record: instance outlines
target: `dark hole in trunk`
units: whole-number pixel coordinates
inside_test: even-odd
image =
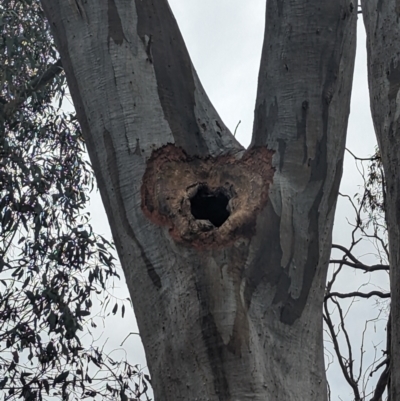
[[[227,209],[229,198],[226,194],[223,188],[218,188],[212,192],[207,186],[204,185],[199,187],[195,195],[190,199],[191,205],[191,212],[195,219],[208,220],[216,227],[220,227],[228,218],[230,214]]]

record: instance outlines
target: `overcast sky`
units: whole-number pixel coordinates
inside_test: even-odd
[[[256,90],[264,27],[265,11],[265,0],[169,0],[182,32],[194,65],[209,96],[227,126],[233,132],[239,121],[242,121],[237,130],[237,137],[246,147],[249,143],[252,129]],[[364,28],[360,17],[358,31],[358,46],[352,98],[347,147],[360,157],[370,156],[374,151],[375,139],[370,116],[367,82],[366,60]],[[118,346],[128,333],[138,331],[132,317],[128,314],[124,320],[113,318],[107,319],[107,327],[102,339],[109,337],[108,348],[112,349]],[[346,219],[350,220],[354,219],[349,206],[343,199],[339,199],[334,231],[334,243],[349,245],[351,231]],[[372,317],[377,311],[374,299],[358,304],[349,322],[349,329],[356,338],[361,338],[365,320]],[[373,280],[369,285],[387,286],[387,275],[369,277],[355,273],[349,268],[340,284],[343,291],[355,291],[363,280]],[[341,188],[341,192],[351,195],[358,191],[362,182],[352,159],[347,154]],[[333,365],[328,372],[332,393],[332,400],[352,400],[350,391],[337,368]],[[107,221],[98,195],[93,194],[91,207],[92,223],[97,232],[110,237]],[[125,341],[125,347],[130,356],[131,361],[145,366],[145,359],[138,335],[132,335]],[[379,344],[384,335],[384,321],[371,330],[371,338],[367,339],[368,344],[377,344],[378,355],[384,344]],[[377,263],[372,245],[366,243],[360,247],[359,253],[365,263]],[[124,282],[120,282],[116,294],[122,298],[128,296]],[[358,339],[356,352],[360,352]]]

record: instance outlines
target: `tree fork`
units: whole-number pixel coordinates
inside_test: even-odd
[[[75,2],[60,0],[41,0],[52,27],[103,200],[135,310],[157,400],[214,400],[323,401],[327,398],[322,339],[322,304],[331,244],[333,218],[341,175],[355,53],[357,5],[346,0],[267,1],[265,37],[260,70],[252,145],[246,152],[224,124],[205,93],[193,66],[176,22],[166,0],[91,0]]]

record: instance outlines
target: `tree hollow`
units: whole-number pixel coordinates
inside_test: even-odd
[[[147,217],[157,225],[169,226],[169,232],[175,241],[200,248],[221,247],[232,243],[242,237],[251,237],[255,232],[255,223],[257,214],[268,202],[268,191],[273,179],[274,169],[272,165],[273,152],[265,147],[259,147],[248,150],[240,159],[233,155],[224,155],[216,158],[189,156],[180,148],[170,144],[153,152],[148,162],[142,185],[142,209]]]

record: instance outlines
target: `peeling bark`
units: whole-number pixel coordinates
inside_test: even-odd
[[[400,110],[400,50],[399,46],[400,38],[400,1],[392,0],[385,1],[379,0],[362,1],[363,15],[367,36],[368,74],[370,98],[372,116],[383,164],[387,189],[385,200],[386,223],[388,228],[391,293],[391,336],[390,361],[389,399],[393,401],[400,399],[400,256],[400,126],[399,122]]]
[[[331,241],[333,217],[341,175],[355,52],[356,7],[344,0],[268,1],[265,38],[259,81],[252,146],[245,152],[223,123],[203,90],[167,1],[88,0],[75,9],[74,3],[60,0],[41,0],[52,26],[82,128],[134,306],[157,400],[213,400],[324,401],[327,397],[322,344],[322,302]]]

